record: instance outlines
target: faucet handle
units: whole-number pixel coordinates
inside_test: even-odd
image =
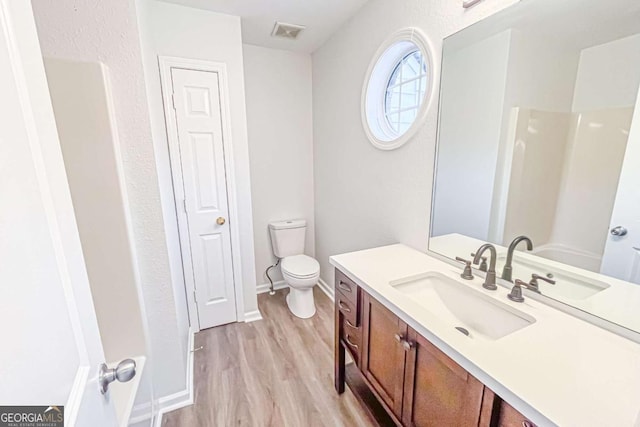
[[[487,261],[487,257],[485,256],[481,256],[481,262],[479,268],[480,271],[487,272],[488,268]],[[475,258],[476,254],[475,253],[471,253],[471,256]]]
[[[466,280],[473,280],[474,277],[472,271],[471,265],[472,261],[464,259],[460,257],[455,257],[456,261],[462,262],[466,264],[463,271],[460,276],[462,278]]]
[[[534,273],[532,276],[530,283],[532,285],[537,286],[538,282],[538,280],[542,280],[552,285],[556,285],[556,281],[550,278],[542,276],[539,275]]]
[[[524,302],[524,298],[522,295],[522,286],[526,286],[527,284],[521,280],[516,278],[515,283],[515,284],[510,292],[507,297],[511,300],[515,302],[521,303]]]

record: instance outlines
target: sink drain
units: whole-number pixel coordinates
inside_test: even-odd
[[[462,327],[456,327],[454,328],[463,334],[467,336],[471,335],[470,334],[468,330]]]

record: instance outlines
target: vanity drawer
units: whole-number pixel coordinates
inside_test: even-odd
[[[356,306],[358,299],[358,286],[341,272],[336,269],[335,284],[336,295],[341,294],[344,300],[348,300],[352,305]]]
[[[357,310],[359,305],[356,302],[355,304],[348,300],[345,296],[338,292],[337,292],[335,296],[336,300],[336,307],[340,312],[342,316],[342,319],[349,321],[351,325],[358,327],[359,325],[359,318]]]
[[[362,338],[361,327],[356,326],[342,315],[341,336],[341,340],[343,343],[344,347],[348,349],[357,365],[359,366],[360,360],[360,355],[362,344]]]
[[[515,409],[503,400],[500,405],[500,409],[497,426],[500,427],[538,427],[534,423],[530,421]]]

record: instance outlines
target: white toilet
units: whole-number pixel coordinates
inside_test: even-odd
[[[300,318],[311,318],[316,312],[313,293],[313,287],[317,284],[320,273],[320,266],[317,260],[304,254],[306,220],[288,220],[286,221],[274,222],[269,224],[272,246],[275,256],[281,259],[281,270],[284,278],[290,288],[290,292],[286,298],[288,307],[293,314]]]

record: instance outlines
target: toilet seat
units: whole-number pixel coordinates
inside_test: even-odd
[[[319,274],[320,268],[318,261],[313,258],[303,254],[283,258],[281,265],[282,272],[292,277],[301,279],[310,278]]]

